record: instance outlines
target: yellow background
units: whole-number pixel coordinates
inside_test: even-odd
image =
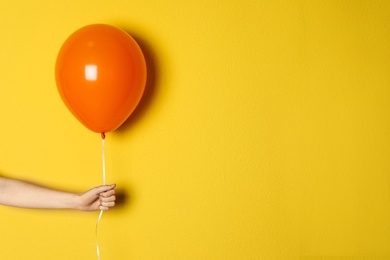
[[[54,79],[54,64],[59,48],[67,37],[80,27],[94,23],[106,23],[125,29],[138,41],[146,55],[149,73],[147,90],[138,109],[120,129],[107,135],[106,148],[108,182],[116,182],[123,199],[116,209],[104,214],[99,227],[99,238],[102,260],[117,259],[192,259],[390,259],[390,16],[390,1],[310,1],[254,0],[246,1],[100,0],[14,1],[9,0],[0,2],[0,171],[3,176],[18,178],[61,189],[83,191],[101,183],[101,138],[83,127],[68,111],[58,95]],[[31,210],[0,207],[0,259],[95,259],[95,224],[97,213],[69,211]]]

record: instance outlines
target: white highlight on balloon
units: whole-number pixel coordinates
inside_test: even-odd
[[[85,79],[89,81],[96,81],[97,79],[97,73],[98,73],[97,69],[97,65],[86,65],[85,68]]]

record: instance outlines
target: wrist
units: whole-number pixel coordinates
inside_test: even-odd
[[[81,210],[82,210],[81,196],[78,194],[73,193],[75,194],[70,194],[70,198],[68,207],[70,208],[68,209]]]

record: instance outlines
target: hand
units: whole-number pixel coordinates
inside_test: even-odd
[[[80,210],[88,211],[103,210],[105,211],[114,206],[115,206],[115,200],[116,200],[114,187],[117,185],[113,184],[111,185],[104,185],[96,187],[82,194],[78,195],[78,202],[76,208]]]

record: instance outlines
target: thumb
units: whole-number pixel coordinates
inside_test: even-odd
[[[97,187],[96,186],[94,190],[96,194],[101,194],[99,193],[105,192],[109,190],[111,190],[115,188],[116,184],[112,184],[110,185],[102,185]]]

